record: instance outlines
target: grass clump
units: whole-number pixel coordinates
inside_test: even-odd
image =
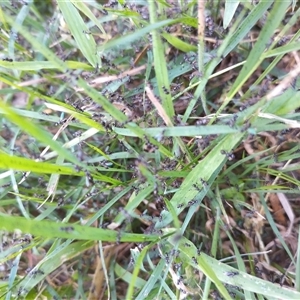
[[[298,225],[299,209],[296,201],[299,196],[299,72],[299,7],[292,1],[231,2],[177,1],[110,1],[104,5],[97,2],[60,1],[44,3],[27,1],[1,3],[0,101],[1,125],[0,181],[1,267],[0,298],[108,299],[299,299]]]

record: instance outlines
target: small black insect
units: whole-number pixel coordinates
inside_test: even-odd
[[[55,123],[55,126],[57,126],[65,123],[67,120],[65,117],[64,119],[60,120],[60,121]]]
[[[20,287],[17,293],[18,298],[19,297],[24,294],[27,294],[28,292],[28,290],[22,287]]]
[[[177,281],[177,285],[179,285],[183,280],[183,276],[179,276],[178,280]]]
[[[11,183],[7,183],[9,184],[5,184],[0,187],[4,188],[8,187],[12,184]]]
[[[87,170],[85,173],[90,184],[94,184],[93,178],[89,172]]]
[[[85,111],[77,104],[73,104],[72,106],[78,111],[83,112]]]
[[[120,231],[118,231],[116,242],[117,245],[119,245],[121,241],[122,232]]]
[[[237,113],[236,115],[235,113],[232,118],[233,119],[230,119],[227,123],[232,129],[235,125],[236,121],[238,117]]]
[[[193,186],[199,193],[201,191],[201,187],[200,189],[196,184],[193,184]]]
[[[197,259],[194,257],[192,257],[192,259],[193,263],[197,264]]]
[[[166,253],[164,258],[165,258],[166,263],[169,264],[170,262],[170,258],[168,254],[169,253]]]
[[[74,227],[70,226],[65,226],[67,227],[60,227],[60,230],[65,232],[69,233],[74,231]]]
[[[242,127],[240,130],[242,131],[240,132],[245,132],[246,131],[250,128],[251,124],[248,120]]]
[[[37,270],[32,271],[34,272],[30,272],[30,274],[33,278],[37,278],[35,277],[39,275],[44,275],[45,274],[44,271],[43,271],[39,269]]]
[[[233,277],[239,275],[239,272],[237,271],[228,271],[230,272],[225,272],[224,274],[229,277]]]
[[[13,62],[13,59],[7,58],[3,58],[5,59],[1,59],[4,61]]]
[[[206,181],[202,178],[200,178],[200,181],[203,186],[203,187],[207,187],[208,185],[207,181]]]
[[[172,85],[172,90],[175,91],[176,91],[180,90],[182,84],[174,83]]]
[[[226,156],[230,162],[232,160],[236,157],[235,156],[232,151],[226,152],[228,151],[222,150],[220,152],[221,154]]]
[[[77,165],[76,164],[74,168],[76,172],[80,172],[82,169],[83,168]]]
[[[167,94],[167,95],[171,93],[169,91],[164,85],[162,88],[165,94]]]
[[[188,207],[189,207],[198,203],[198,201],[196,200],[192,200],[188,202]]]
[[[177,270],[181,269],[182,265],[182,262],[178,263],[175,263],[174,265],[174,269]]]

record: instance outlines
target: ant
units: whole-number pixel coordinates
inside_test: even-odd
[[[62,231],[66,231],[65,232],[69,233],[73,231],[74,231],[74,227],[70,226],[66,226],[68,227],[60,227],[61,232]]]
[[[220,152],[221,154],[226,156],[230,162],[231,161],[235,158],[235,156],[232,151],[226,152],[228,151],[222,150]]]

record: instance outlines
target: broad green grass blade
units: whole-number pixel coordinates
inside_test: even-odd
[[[225,159],[224,155],[220,153],[221,150],[230,151],[235,148],[242,138],[245,133],[239,133],[235,134],[229,134],[213,149],[208,153],[204,159],[200,161],[192,171],[187,175],[182,184],[180,188],[174,195],[171,200],[172,205],[176,208],[177,213],[181,212],[184,208],[177,208],[179,204],[183,204],[186,206],[188,202],[194,199],[199,192],[193,186],[193,184],[199,184],[201,178],[206,181],[214,180],[221,168],[225,163]],[[164,220],[164,225],[169,224],[172,220],[169,214]]]
[[[73,36],[76,42],[79,49],[90,64],[94,67],[100,64],[100,60],[97,54],[97,46],[95,41],[92,35],[88,34],[89,29],[88,28],[80,15],[78,11],[71,2],[65,1],[57,1],[58,6],[61,11],[69,29]]]
[[[32,71],[36,70],[49,69],[57,69],[57,66],[51,61],[28,61],[20,62],[14,61],[16,62],[9,62],[0,60],[0,67],[3,67],[8,69],[23,70]],[[91,66],[81,62],[71,61],[66,61],[65,64],[68,69],[80,69],[89,71],[93,71],[95,69],[91,67]]]
[[[162,127],[144,128],[143,131],[148,135],[154,137],[161,137],[159,136],[168,137],[180,137],[189,136],[193,137],[198,136],[204,136],[214,134],[226,134],[235,133],[239,132],[239,129],[233,128],[228,126],[220,125],[212,125],[208,126],[186,126],[166,127]],[[138,134],[129,129],[123,128],[114,127],[114,131],[118,134],[126,136],[139,136]]]
[[[78,172],[74,170],[74,168],[69,167],[55,164],[51,164],[42,162],[37,162],[30,159],[14,156],[2,153],[0,155],[0,169],[10,169],[22,171],[29,171],[42,174],[42,173],[46,174],[50,174],[54,173],[64,175],[83,176],[85,172]]]
[[[225,283],[234,285],[246,290],[250,291],[254,293],[261,294],[267,297],[273,297],[276,299],[287,299],[285,300],[294,299],[299,299],[300,293],[289,289],[284,288],[272,283],[256,277],[250,275],[244,272],[239,271],[239,273],[235,276],[227,276],[237,270],[203,253],[201,253],[200,257],[203,257],[207,264],[212,268],[219,279],[220,280]]]
[[[9,85],[19,90],[29,94],[30,96],[35,97],[46,100],[51,103],[45,103],[46,106],[56,111],[60,111],[65,112],[72,115],[78,119],[83,123],[89,125],[89,126],[98,130],[101,132],[105,132],[104,127],[99,123],[93,120],[85,114],[77,112],[73,107],[63,102],[61,102],[51,97],[43,95],[34,89],[25,88],[11,82],[5,78],[0,76],[0,80]],[[36,118],[36,112],[28,112],[26,113],[24,109],[21,114],[19,109],[10,108],[12,112],[16,112],[16,115],[23,116],[27,116],[31,118]],[[57,121],[55,118],[55,120],[51,117],[48,117],[44,115],[40,115],[42,116],[38,119],[48,119],[50,121]],[[5,110],[1,110],[1,105],[0,107],[0,112],[6,114]]]
[[[234,31],[232,35],[229,34],[228,38],[230,39],[230,43],[226,44],[224,52],[224,56],[228,55],[242,40],[250,31],[255,24],[265,15],[273,3],[273,1],[260,1],[247,15],[246,17],[241,20],[242,21],[237,27]]]
[[[288,45],[293,45],[293,41],[294,43],[299,38],[300,32],[300,31],[298,31],[289,42],[288,44],[282,47],[279,47],[273,50],[272,49],[276,44],[276,40],[271,44],[270,49],[270,50],[265,51],[263,54],[264,58],[272,57],[275,56],[275,58],[268,66],[260,76],[255,81],[252,85],[253,86],[258,86],[267,75],[276,70],[272,75],[278,77],[276,78],[280,77],[280,73],[283,72],[277,68],[276,67],[280,61],[282,61],[284,55],[289,53],[285,51],[290,48],[290,51],[293,51],[293,48],[297,48],[299,47],[299,43],[298,42],[298,47],[291,47]],[[278,39],[280,37],[284,37],[288,32],[295,24],[299,18],[300,13],[300,9],[297,10],[297,11],[287,23],[283,28],[278,35]],[[246,99],[250,97],[251,93],[251,89],[249,87],[248,90],[243,96],[243,99]],[[267,62],[268,61],[264,60],[263,64]],[[271,53],[271,56],[269,56],[269,53]],[[282,50],[280,49],[283,48]],[[276,57],[275,55],[276,52]]]
[[[63,223],[58,223],[42,220],[37,221],[35,220],[28,220],[24,218],[20,217],[10,216],[2,214],[0,215],[1,221],[1,228],[9,231],[13,231],[16,229],[21,229],[25,233],[30,233],[36,236],[41,236],[45,238],[61,238],[83,240],[91,240],[96,241],[96,240],[116,242],[119,237],[121,242],[141,242],[154,241],[158,239],[157,235],[132,234],[128,233],[124,233],[118,234],[118,232],[112,230],[83,226],[72,224]]]
[[[298,42],[294,42],[271,50],[266,52],[264,55],[265,58],[276,57],[279,55],[284,55],[293,51],[299,51],[300,49],[300,43]],[[299,11],[300,13],[300,10]]]

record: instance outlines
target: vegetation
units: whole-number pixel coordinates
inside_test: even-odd
[[[0,73],[1,94],[0,210],[0,298],[53,299],[300,299],[300,264],[298,252],[299,195],[300,41],[300,10],[295,1],[145,1],[111,1],[102,5],[96,1],[22,1],[1,2],[0,11],[1,32]]]

